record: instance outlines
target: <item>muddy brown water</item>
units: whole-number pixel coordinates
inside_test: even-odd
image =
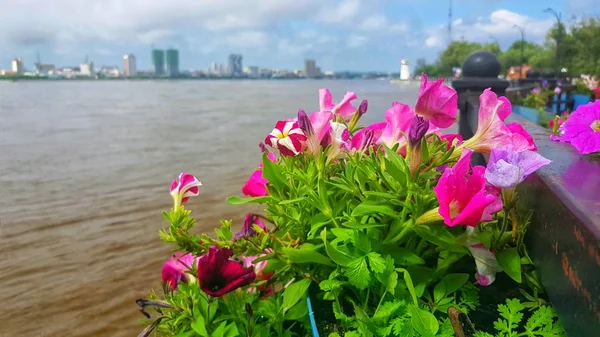
[[[173,249],[158,239],[158,230],[166,225],[160,213],[172,206],[168,192],[170,181],[182,171],[192,172],[204,183],[199,195],[188,203],[197,219],[197,231],[210,231],[223,219],[232,219],[238,227],[248,207],[227,205],[225,200],[228,196],[240,194],[240,187],[258,163],[260,156],[257,145],[272,128],[276,120],[294,116],[299,107],[314,112],[318,107],[317,89],[329,86],[335,98],[340,98],[346,90],[354,90],[362,98],[369,98],[369,110],[362,123],[380,121],[393,100],[414,104],[419,83],[391,84],[387,81],[365,80],[341,81],[214,81],[106,82],[102,81],[54,82],[0,82],[0,304],[0,336],[75,336],[136,336],[143,327],[134,299],[146,296],[149,290],[160,286],[160,267]]]

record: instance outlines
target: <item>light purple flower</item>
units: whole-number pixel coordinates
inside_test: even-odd
[[[535,89],[534,87],[531,91],[532,94],[539,94],[541,93],[541,89],[537,87]]]
[[[490,184],[499,188],[513,188],[531,174],[540,168],[552,162],[536,152],[528,150],[517,152],[510,146],[502,148],[496,148],[492,149],[488,164],[485,173],[485,177]]]
[[[554,90],[554,91],[556,95],[560,95],[562,93],[562,89],[560,87],[556,87]]]
[[[564,124],[560,126],[559,131],[560,138],[555,136],[550,139],[571,143],[580,153],[585,154],[600,152],[600,100],[596,100],[595,102],[580,106],[576,111],[572,113]]]

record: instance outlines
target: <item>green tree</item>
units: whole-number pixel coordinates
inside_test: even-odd
[[[442,74],[447,76],[452,74],[452,67],[462,67],[465,60],[470,54],[476,51],[483,50],[483,47],[480,43],[464,41],[453,41],[441,54],[439,58],[440,72],[441,70]]]
[[[420,58],[416,61],[414,73],[415,75],[419,75],[423,73],[427,74],[429,76],[436,77],[443,76],[438,62],[431,63],[427,63],[425,59],[424,58]]]

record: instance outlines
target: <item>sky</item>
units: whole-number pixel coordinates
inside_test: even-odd
[[[412,66],[419,57],[432,62],[451,40],[447,31],[449,0],[51,0],[0,0],[0,68],[9,68],[11,60],[16,57],[23,58],[26,68],[32,69],[39,53],[42,62],[65,66],[76,66],[87,57],[97,65],[123,65],[122,55],[132,53],[137,57],[138,69],[151,69],[151,47],[180,49],[180,69],[207,69],[212,62],[225,63],[230,53],[243,54],[243,65],[282,69],[302,69],[304,59],[311,58],[325,71],[399,71],[401,59],[407,59]],[[561,13],[565,21],[592,15],[600,15],[600,0],[453,0],[452,38],[481,42],[498,41],[504,49],[521,36],[514,24],[524,27],[527,41],[542,43],[548,30],[555,22],[554,16],[541,12],[548,6]]]

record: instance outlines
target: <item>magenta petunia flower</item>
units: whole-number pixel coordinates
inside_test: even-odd
[[[532,151],[527,151],[515,152],[510,145],[506,147],[492,149],[485,173],[485,177],[490,184],[499,188],[513,188],[527,178],[531,174],[540,168],[551,163],[551,161],[545,158],[536,152]]]
[[[268,193],[266,186],[268,180],[264,178],[262,174],[262,170],[263,164],[261,163],[258,169],[254,171],[248,180],[243,186],[241,190],[243,194],[252,197],[257,197],[266,196]],[[273,153],[268,153],[267,158],[276,164],[277,160]]]
[[[446,168],[434,190],[439,202],[439,213],[443,218],[446,225],[452,227],[458,225],[476,226],[479,222],[488,220],[489,215],[501,210],[502,205],[497,194],[491,192],[486,186],[486,180],[484,176],[485,167],[481,166],[471,167],[470,160],[473,152],[470,150],[463,150],[461,157],[457,163],[451,168]]]
[[[254,223],[261,228],[266,231],[267,228],[260,218],[260,217],[252,213],[247,213],[244,219],[244,222],[241,229],[233,238],[233,240],[237,240],[241,238],[248,238],[256,235],[256,231],[253,227]]]
[[[478,117],[478,125],[477,130],[474,136],[463,143],[465,147],[481,153],[490,153],[491,149],[511,144],[516,151],[528,150],[532,148],[532,138],[525,130],[521,128],[517,130],[514,125],[510,128],[504,124],[503,120],[510,113],[511,109],[510,101],[504,97],[499,97],[488,88],[480,96],[480,105]],[[511,128],[516,131],[511,131]]]
[[[343,98],[339,103],[334,103],[331,93],[327,88],[323,88],[319,90],[319,101],[320,111],[323,112],[329,111],[330,112],[341,115],[344,119],[349,120],[353,113],[358,110],[350,103],[358,97],[354,92],[347,92]],[[365,110],[366,112],[366,105]]]
[[[369,149],[372,145],[379,143],[379,139],[382,133],[386,126],[386,122],[378,122],[370,125],[360,130],[353,135],[350,141],[350,146],[351,150],[360,151],[365,151]]]
[[[415,107],[416,114],[430,120],[431,124],[441,128],[446,128],[450,126],[454,123],[458,109],[457,102],[458,97],[455,90],[443,84],[443,78],[433,82],[429,82],[426,74],[422,74],[421,86]]]
[[[202,184],[194,175],[184,172],[179,175],[179,177],[173,180],[170,189],[170,193],[174,200],[174,208],[178,207],[182,204],[188,201],[190,196],[197,196],[199,193],[199,188]]]
[[[580,153],[585,154],[600,152],[600,100],[596,100],[595,102],[580,106],[576,111],[571,114],[564,124],[560,125],[559,132],[560,137],[550,138],[553,139],[571,143]]]
[[[393,102],[393,106],[385,112],[385,118],[386,122],[385,127],[382,131],[381,135],[378,140],[378,144],[384,145],[390,148],[399,143],[401,148],[406,145],[406,139],[404,135],[408,136],[410,125],[415,115],[413,109],[408,105],[397,102]]]
[[[167,285],[170,289],[175,290],[180,282],[187,283],[193,280],[193,276],[187,272],[197,263],[197,257],[196,257],[190,253],[185,254],[180,252],[176,253],[164,263],[161,273],[162,279],[165,285]]]
[[[300,154],[305,147],[305,142],[307,138],[299,126],[298,122],[284,121],[278,121],[273,130],[265,139],[266,144],[278,150],[283,156],[294,156]]]
[[[534,141],[532,136],[524,129],[522,125],[516,122],[511,123],[506,125],[510,132],[511,132],[513,143],[522,144],[528,143],[527,147],[522,146],[522,150],[526,150],[537,151],[537,146]]]
[[[229,249],[220,248],[212,246],[206,254],[198,260],[198,278],[201,289],[210,296],[220,297],[236,289],[249,284],[255,280],[256,275],[252,267],[247,268],[237,261],[230,260],[233,252]]]

